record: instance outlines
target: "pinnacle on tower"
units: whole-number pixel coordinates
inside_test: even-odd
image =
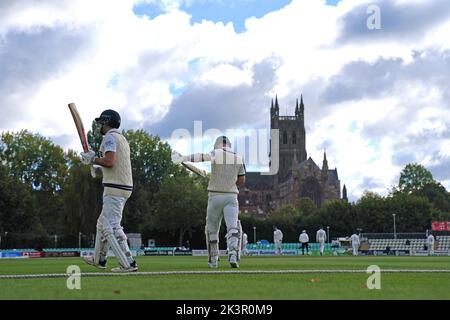
[[[304,114],[304,108],[303,97],[301,93],[300,111],[301,112],[299,113]]]
[[[326,156],[326,150],[324,150],[324,156],[322,170],[324,171],[328,171],[328,162]]]

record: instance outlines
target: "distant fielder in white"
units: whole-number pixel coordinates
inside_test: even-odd
[[[308,256],[309,248],[309,237],[305,230],[303,230],[299,237],[299,242],[301,243],[302,255],[304,255],[304,250],[306,247],[306,252]]]
[[[95,157],[95,152],[91,150],[81,153],[83,163],[91,165],[98,165],[102,167],[104,192],[103,193],[103,204],[102,211],[97,221],[94,256],[83,258],[86,263],[101,269],[105,269],[108,247],[112,247],[111,248],[119,262],[119,267],[111,269],[114,272],[122,272],[137,271],[138,269],[136,262],[132,256],[128,245],[126,236],[121,225],[122,213],[126,202],[133,190],[133,184],[129,145],[126,139],[118,130],[121,120],[120,116],[115,110],[105,110],[95,121],[101,125],[100,130],[101,134],[104,135],[100,148],[102,155],[100,158]]]
[[[430,233],[430,234],[427,238],[426,242],[427,242],[428,255],[434,255],[434,249],[435,239],[432,233]]]
[[[320,247],[320,255],[322,256],[324,252],[325,243],[327,238],[326,233],[323,229],[324,228],[320,227],[316,234],[316,241],[319,243]]]
[[[232,268],[239,268],[240,253],[241,247],[242,228],[238,219],[239,208],[238,201],[238,186],[245,184],[245,176],[246,172],[244,163],[241,157],[232,151],[229,139],[225,136],[220,136],[215,140],[214,149],[210,154],[193,154],[189,156],[183,156],[176,152],[172,152],[172,161],[175,163],[188,162],[196,162],[211,161],[211,175],[207,190],[209,190],[205,232],[208,252],[208,263],[211,268],[217,268],[219,255],[219,232],[222,218],[224,218],[227,230],[226,239],[227,239],[228,259]]]
[[[247,255],[248,252],[247,251],[246,247],[248,243],[248,237],[246,233],[243,233],[242,236],[242,244],[241,248],[242,252],[243,255]]]
[[[359,235],[355,232],[351,237],[352,248],[353,252],[353,256],[357,256],[360,244],[360,240]]]
[[[274,230],[273,234],[275,249],[275,254],[277,255],[281,255],[282,253],[282,245],[283,235],[282,231],[275,226],[273,226],[273,230]]]

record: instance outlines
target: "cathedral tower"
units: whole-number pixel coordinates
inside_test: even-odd
[[[297,98],[294,116],[280,116],[279,111],[279,105],[277,95],[275,98],[275,104],[272,99],[271,112],[271,129],[279,129],[279,169],[278,178],[279,182],[282,182],[287,179],[288,172],[292,167],[294,157],[300,163],[306,160],[306,145],[304,119],[304,107],[303,98],[301,95],[300,106]]]

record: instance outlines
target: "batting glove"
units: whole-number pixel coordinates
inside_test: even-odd
[[[85,164],[90,165],[88,164],[93,164],[95,156],[95,152],[91,150],[87,151],[89,152],[83,152],[81,153],[82,161]]]

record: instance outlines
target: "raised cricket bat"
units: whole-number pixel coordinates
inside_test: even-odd
[[[89,148],[87,139],[84,128],[83,123],[77,109],[75,104],[71,102],[68,106],[73,118],[82,146],[84,152],[88,152]]]
[[[68,106],[71,113],[78,133],[82,147],[84,152],[88,152],[89,150],[87,139],[84,128],[83,123],[77,109],[75,104],[71,102]],[[97,176],[96,170],[97,169],[93,166],[90,167],[91,176],[94,178]]]
[[[182,162],[181,163],[182,165],[189,170],[194,173],[200,176],[205,177],[207,176],[207,173],[203,170],[190,163]]]

